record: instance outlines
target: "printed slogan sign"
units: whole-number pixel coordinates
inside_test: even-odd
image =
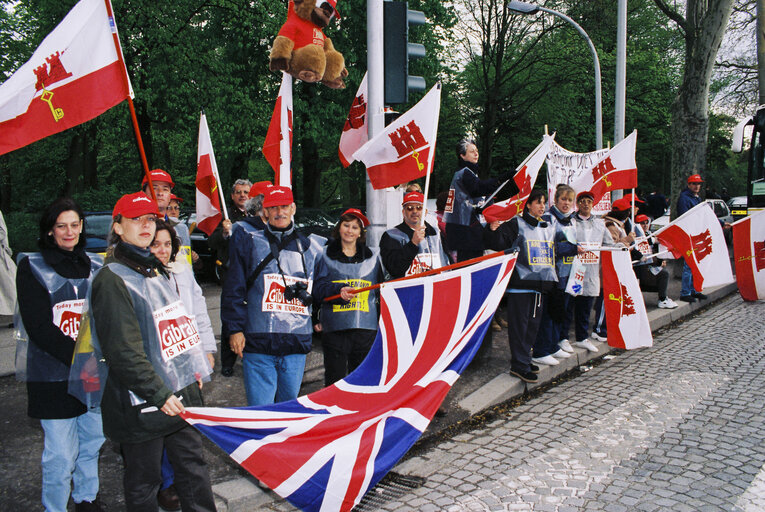
[[[312,292],[312,281],[291,276],[284,276],[277,274],[264,274],[264,291],[262,302],[262,311],[269,313],[289,313],[310,316],[309,308],[297,298],[287,301],[284,295],[285,285],[290,286],[298,282],[306,283],[308,293]]]
[[[554,266],[554,250],[552,241],[538,240],[527,240],[527,252],[529,260],[528,263],[532,266]]]
[[[442,267],[439,254],[429,253],[420,253],[415,257],[405,275],[408,276],[417,274],[428,271],[435,268],[439,268]]]
[[[582,241],[578,243],[584,249],[588,252],[578,255],[579,258],[583,264],[588,264],[593,265],[598,264],[600,260],[599,255],[599,251],[596,250],[602,245],[598,242],[586,241]]]
[[[369,303],[368,299],[369,295],[369,291],[366,291],[355,294],[351,299],[351,301],[345,304],[333,304],[332,309],[333,313],[354,311],[369,312]],[[364,288],[373,285],[370,281],[359,279],[345,279],[347,280],[332,281],[335,283],[339,283],[356,288]]]
[[[200,343],[200,339],[194,318],[188,316],[181,301],[177,301],[152,313],[161,345],[161,353],[164,363],[189,350]]]
[[[54,324],[66,335],[76,340],[79,331],[82,313],[85,299],[77,299],[60,302],[54,305],[52,311]]]

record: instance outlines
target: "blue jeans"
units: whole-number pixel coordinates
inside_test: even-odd
[[[258,353],[244,352],[243,359],[244,382],[248,406],[256,406],[282,402],[297,398],[300,388],[304,371],[306,358],[306,354],[294,354],[282,356],[276,356]]]
[[[44,447],[42,457],[42,503],[46,511],[55,512],[66,512],[73,480],[74,484],[71,494],[75,503],[96,500],[99,488],[98,462],[99,451],[105,439],[103,433],[100,409],[94,409],[77,417],[65,419],[42,419],[41,423],[44,433]]]
[[[681,296],[690,296],[696,293],[694,289],[693,282],[693,277],[691,269],[684,260],[683,265],[681,288]]]

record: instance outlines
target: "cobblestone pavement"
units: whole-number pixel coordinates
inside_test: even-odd
[[[455,511],[535,510],[564,512],[581,510],[628,511],[765,511],[765,329],[765,303],[747,304],[736,294],[707,310],[656,335],[653,348],[624,353],[524,403],[482,429],[460,434],[422,455],[405,461],[395,471],[427,478],[424,486],[382,506],[382,510]]]

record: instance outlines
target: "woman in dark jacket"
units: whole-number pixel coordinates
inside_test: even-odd
[[[163,276],[166,272],[161,262],[148,251],[155,234],[158,211],[157,204],[141,192],[124,196],[115,204],[110,246],[104,267],[94,279],[89,304],[100,348],[109,370],[102,402],[105,435],[120,445],[125,464],[124,487],[127,510],[157,510],[157,495],[161,481],[160,466],[164,448],[175,471],[175,484],[183,511],[207,511],[216,510],[199,434],[178,416],[188,406],[202,406],[201,380],[211,372],[195,328],[176,291]]]
[[[377,333],[379,299],[377,290],[355,294],[349,302],[342,299],[321,303],[321,326],[325,373],[325,385],[329,386],[354,371],[362,362],[371,348]],[[367,247],[365,241],[365,229],[369,224],[368,220],[358,209],[352,208],[344,212],[333,230],[332,239],[326,247],[317,265],[314,296],[322,301],[339,282],[357,288],[370,286],[382,280],[382,269],[378,254]]]
[[[84,251],[85,241],[82,210],[72,199],[62,198],[56,200],[42,212],[38,242],[40,253],[28,255],[20,261],[16,278],[19,312],[28,336],[28,343],[20,344],[21,353],[26,352],[26,366],[16,370],[26,375],[28,399],[28,416],[40,419],[44,434],[44,446],[42,460],[42,504],[47,511],[66,511],[70,488],[76,511],[100,511],[96,496],[99,488],[98,469],[99,451],[104,441],[100,409],[87,407],[67,392],[68,378],[85,297],[92,273],[97,267]]]

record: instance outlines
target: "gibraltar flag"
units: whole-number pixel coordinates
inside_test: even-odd
[[[4,154],[92,119],[131,96],[125,67],[119,60],[115,43],[116,25],[113,17],[109,17],[104,0],[80,0],[63,20],[43,41],[28,61],[0,86],[0,154]]]
[[[743,299],[749,301],[765,299],[765,211],[761,211],[751,216],[746,217],[732,224],[733,228],[733,242],[736,277],[740,293]]]
[[[635,188],[638,183],[635,156],[637,131],[636,130],[616,145],[588,172],[583,173],[571,186],[578,192],[589,191],[594,195],[593,201],[596,205],[606,193],[615,190]]]
[[[425,176],[426,172],[432,172],[440,108],[441,86],[437,83],[421,100],[353,154],[353,158],[362,161],[366,166],[370,181],[374,189],[379,189],[396,186]]]
[[[222,219],[220,195],[218,187],[218,171],[204,110],[201,114],[198,139],[198,155],[196,184],[196,208],[197,228],[204,231],[209,237]]]
[[[671,252],[675,258],[684,257],[692,271],[695,290],[701,292],[704,287],[716,286],[733,282],[733,278],[727,246],[721,226],[711,207],[708,203],[702,202],[663,228],[654,233],[654,237]]]
[[[282,82],[262,150],[265,157],[275,172],[274,186],[280,186],[291,187],[291,175],[293,111],[292,78],[289,74],[283,72]]]
[[[354,161],[353,154],[368,141],[368,129],[366,112],[367,110],[367,74],[365,73],[352,104],[340,138],[338,154],[343,167],[347,167]]]
[[[484,217],[488,222],[499,221],[505,221],[522,212],[525,204],[531,192],[538,175],[540,169],[545,160],[554,140],[555,134],[551,136],[547,134],[543,136],[543,140],[518,167],[514,176],[514,180],[519,190],[518,194],[506,200],[497,203],[486,208],[483,212]]]
[[[632,349],[652,346],[653,342],[652,335],[642,294],[640,287],[632,267],[629,251],[602,251],[601,256],[602,264],[604,301],[607,327],[608,346],[625,349]]]

